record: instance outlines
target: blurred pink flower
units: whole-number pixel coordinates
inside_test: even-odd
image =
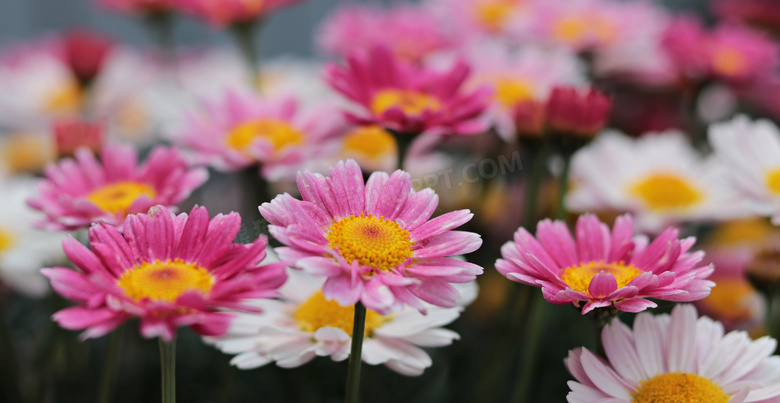
[[[98,121],[93,121],[78,119],[57,120],[54,124],[53,130],[57,151],[59,157],[73,156],[77,149],[84,146],[93,152],[98,152],[103,146],[105,134],[105,123]]]
[[[501,251],[502,257],[496,261],[496,269],[510,280],[542,288],[544,299],[555,304],[571,304],[582,309],[583,315],[597,308],[613,307],[626,312],[638,312],[658,306],[645,298],[675,301],[692,301],[706,297],[714,283],[705,279],[714,271],[712,265],[698,266],[704,252],[688,252],[695,242],[695,238],[678,239],[678,230],[668,228],[651,243],[643,236],[634,237],[633,221],[629,214],[617,218],[612,231],[594,215],[586,214],[578,218],[574,239],[564,222],[545,220],[538,223],[536,239],[522,226],[515,234],[514,241],[506,242]]]
[[[474,47],[466,53],[474,69],[474,73],[468,84],[475,86],[485,85],[493,88],[493,99],[489,112],[489,116],[498,134],[506,141],[511,141],[517,132],[534,131],[537,127],[541,133],[543,126],[543,113],[539,113],[547,99],[553,87],[560,85],[573,85],[585,83],[583,68],[574,54],[564,49],[550,50],[529,46],[511,50],[508,46],[492,46],[482,45]]]
[[[551,130],[558,133],[578,135],[588,137],[594,136],[603,129],[607,122],[612,108],[612,101],[604,94],[592,87],[585,90],[569,87],[556,87],[552,91],[547,101],[546,112],[548,125]]]
[[[460,41],[469,42],[480,42],[487,37],[508,37],[519,38],[527,36],[530,23],[535,15],[535,5],[540,0],[431,0],[430,3],[432,11],[440,21],[439,25],[446,27],[450,33]]]
[[[109,9],[119,12],[134,14],[145,15],[163,13],[175,8],[175,3],[179,0],[97,0],[101,5]]]
[[[361,124],[376,124],[403,134],[416,134],[427,133],[445,135],[455,134],[466,135],[480,134],[489,127],[483,115],[488,106],[491,92],[488,87],[480,87],[468,92],[461,88],[471,72],[470,67],[460,58],[448,71],[440,72],[424,67],[415,67],[404,63],[396,57],[386,47],[376,47],[367,52],[353,52],[347,58],[347,66],[327,65],[326,79],[332,87],[361,107],[361,113],[346,112],[348,119]]]
[[[729,21],[752,25],[776,31],[780,25],[780,4],[775,0],[719,0],[712,3],[713,12],[720,18]]]
[[[696,79],[703,79],[707,73],[709,59],[706,42],[708,41],[708,34],[700,20],[694,17],[688,16],[681,16],[674,19],[669,25],[665,31],[661,41],[662,45],[668,56],[682,75]]]
[[[43,274],[49,279],[54,290],[66,298],[79,302],[78,306],[67,308],[54,314],[53,319],[66,329],[87,329],[81,337],[90,338],[105,335],[132,317],[140,317],[141,334],[147,338],[159,337],[168,343],[174,338],[177,327],[188,326],[201,335],[218,336],[226,332],[233,315],[222,312],[226,308],[250,311],[257,310],[243,301],[253,298],[271,298],[276,296],[276,291],[286,280],[285,265],[276,263],[259,266],[266,256],[267,239],[263,236],[246,245],[232,243],[242,223],[238,213],[217,216],[209,222],[208,210],[195,206],[189,214],[174,215],[162,206],[155,206],[146,214],[129,215],[124,222],[124,235],[112,226],[100,222],[89,229],[90,250],[72,237],[63,242],[65,253],[79,271],[61,267],[43,269]]]
[[[90,31],[73,31],[66,34],[62,37],[62,51],[65,62],[82,84],[88,84],[92,82],[101,71],[113,46],[112,41],[106,37]]]
[[[286,193],[260,206],[260,212],[269,222],[269,232],[285,247],[275,248],[281,260],[315,275],[327,277],[323,290],[324,297],[345,306],[361,302],[369,309],[385,314],[407,304],[425,313],[425,306],[421,300],[437,306],[451,308],[456,306],[460,293],[449,283],[468,283],[482,272],[482,267],[448,257],[473,252],[483,244],[480,235],[471,232],[451,231],[469,221],[473,215],[467,210],[455,211],[430,219],[438,204],[438,197],[430,188],[414,192],[410,175],[399,170],[390,175],[383,172],[374,172],[365,184],[360,167],[354,160],[340,162],[330,170],[330,178],[307,171],[298,173],[297,181],[302,200],[298,200]]]
[[[454,44],[453,38],[446,34],[427,8],[419,5],[401,4],[388,9],[372,5],[358,3],[341,6],[325,20],[317,37],[319,45],[325,51],[339,55],[346,55],[355,50],[368,50],[376,46],[385,46],[391,50],[395,56],[410,62],[419,62],[434,52],[449,48]]]
[[[189,113],[182,127],[173,136],[192,156],[196,163],[209,165],[219,170],[231,172],[259,164],[263,175],[274,181],[286,173],[295,172],[303,161],[321,150],[322,142],[343,132],[347,125],[335,109],[325,105],[305,111],[299,110],[297,98],[283,97],[272,99],[264,99],[253,94],[228,91],[221,99],[204,103],[203,109]]]
[[[286,7],[300,2],[304,0],[175,0],[177,8],[182,10],[206,21],[216,27],[225,27],[236,24],[247,23],[262,18],[279,9]]]
[[[95,222],[101,221],[120,228],[127,214],[143,213],[156,204],[172,206],[188,197],[191,192],[207,180],[208,174],[205,168],[191,168],[184,160],[177,149],[161,146],[154,148],[145,163],[139,167],[137,152],[132,146],[108,145],[102,149],[99,161],[88,148],[80,148],[75,153],[75,159],[67,158],[56,164],[50,164],[45,171],[46,178],[39,183],[39,196],[27,201],[31,207],[45,213],[47,218],[37,225],[52,230],[72,230],[86,227]]]
[[[780,48],[775,42],[765,35],[757,31],[738,25],[725,24],[719,26],[712,32],[710,46],[710,67],[712,74],[725,80],[741,84],[755,80],[760,77],[773,74],[779,65],[780,59]]]

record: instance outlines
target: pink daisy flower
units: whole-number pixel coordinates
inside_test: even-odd
[[[367,52],[355,52],[347,56],[347,66],[327,65],[326,79],[332,87],[361,107],[361,114],[346,113],[349,119],[358,123],[379,125],[403,134],[420,134],[424,132],[447,135],[452,134],[468,135],[481,133],[488,128],[488,123],[482,116],[489,104],[490,88],[481,87],[468,92],[462,90],[462,86],[469,76],[471,69],[464,61],[459,60],[447,71],[441,72],[422,67],[416,67],[403,63],[385,47],[376,47]]]
[[[682,16],[674,19],[666,28],[661,38],[661,46],[667,56],[680,74],[686,77],[697,79],[703,79],[707,73],[709,58],[706,45],[708,35],[701,21],[694,17],[688,16]]]
[[[346,55],[357,49],[368,50],[376,46],[385,46],[391,50],[395,56],[410,62],[420,62],[433,52],[449,48],[453,45],[453,39],[445,33],[426,6],[407,4],[400,4],[387,9],[372,5],[356,3],[342,6],[326,19],[321,28],[318,38],[319,46],[325,51],[339,55]]]
[[[447,257],[473,252],[483,243],[478,234],[451,230],[469,221],[473,215],[467,210],[455,211],[430,219],[438,204],[438,196],[430,189],[413,191],[411,175],[399,170],[390,175],[383,172],[374,172],[365,183],[359,166],[354,160],[340,161],[330,172],[330,178],[307,171],[298,173],[297,182],[303,200],[298,200],[287,194],[281,195],[260,207],[260,212],[269,222],[269,232],[285,246],[275,249],[281,260],[313,274],[328,277],[323,287],[324,297],[345,306],[361,302],[369,309],[385,314],[406,304],[425,313],[425,307],[421,300],[434,305],[450,308],[455,306],[460,293],[450,284],[471,282],[482,270],[480,266]]]
[[[252,306],[244,304],[244,299],[276,297],[276,291],[286,280],[285,266],[278,263],[259,265],[266,256],[267,239],[263,236],[246,245],[232,243],[240,228],[241,218],[237,213],[221,214],[210,220],[207,208],[195,206],[189,214],[174,215],[163,206],[156,206],[146,214],[129,215],[125,221],[123,235],[115,227],[102,223],[93,225],[89,230],[90,250],[72,237],[63,242],[65,253],[79,271],[61,267],[43,269],[43,274],[49,279],[54,290],[63,296],[81,304],[55,313],[53,319],[66,329],[86,329],[82,338],[101,337],[132,317],[140,317],[141,334],[147,338],[159,337],[168,343],[174,338],[177,327],[188,326],[201,335],[218,336],[226,332],[233,315],[220,311],[225,308],[256,311]]]
[[[434,13],[438,16],[441,25],[447,26],[453,35],[457,35],[461,40],[466,41],[482,42],[486,37],[522,37],[527,35],[535,14],[535,0],[429,0]]]
[[[502,259],[497,259],[496,269],[510,280],[542,288],[544,299],[555,304],[571,304],[582,308],[583,315],[597,308],[613,307],[626,312],[639,312],[658,305],[644,298],[653,298],[672,301],[692,301],[706,297],[714,283],[705,279],[714,271],[711,265],[697,266],[703,257],[703,252],[688,252],[695,242],[695,238],[678,239],[677,229],[667,229],[649,244],[647,238],[640,236],[634,237],[633,223],[630,215],[619,216],[612,231],[594,215],[586,214],[577,219],[576,238],[572,237],[564,222],[545,220],[538,223],[536,239],[522,227],[515,233],[514,242],[507,242],[502,248]]]
[[[182,128],[172,135],[174,140],[185,147],[196,163],[209,165],[221,171],[232,172],[259,164],[265,177],[275,180],[294,170],[308,157],[321,150],[321,143],[341,133],[346,124],[336,111],[327,105],[306,111],[299,110],[297,99],[292,97],[265,99],[247,93],[227,92],[222,99],[204,103],[203,108],[188,115]]]
[[[571,403],[611,402],[617,403],[702,402],[727,402],[731,403],[754,402],[770,403],[780,401],[780,357],[773,355],[778,341],[769,337],[752,340],[745,332],[737,331],[726,334],[722,325],[706,317],[697,318],[696,309],[689,305],[679,305],[670,314],[653,316],[648,313],[638,314],[631,329],[617,319],[607,326],[601,335],[607,359],[600,358],[588,350],[581,348],[570,351],[565,364],[576,380],[568,383],[571,389],[566,400]]]
[[[75,230],[99,221],[121,228],[123,221],[128,214],[144,213],[157,204],[172,206],[188,197],[192,191],[207,180],[208,174],[206,168],[190,168],[176,148],[159,146],[153,149],[145,163],[139,166],[137,152],[132,146],[110,145],[103,148],[99,161],[92,152],[85,148],[78,149],[75,153],[75,158],[66,158],[55,164],[50,164],[45,171],[46,179],[39,183],[39,196],[28,201],[30,206],[46,214],[46,220],[37,224],[43,228],[53,230]]]
[[[224,27],[236,24],[248,23],[265,16],[281,8],[286,7],[300,2],[303,0],[177,0],[176,7],[206,21],[216,27]]]

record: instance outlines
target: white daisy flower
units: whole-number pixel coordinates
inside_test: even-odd
[[[349,358],[354,308],[341,306],[335,301],[326,301],[321,290],[323,280],[290,268],[288,281],[280,290],[280,300],[257,300],[252,303],[264,311],[259,314],[239,313],[231,323],[229,331],[222,337],[205,339],[227,354],[237,354],[230,363],[242,369],[256,368],[274,362],[279,366],[288,368],[303,365],[317,356],[330,356],[335,362]],[[476,283],[462,284],[460,307],[447,309],[429,305],[427,317],[408,307],[385,316],[371,310],[366,311],[366,330],[363,347],[363,362],[372,365],[383,364],[395,371],[408,376],[420,375],[433,361],[421,347],[438,347],[448,345],[459,338],[458,333],[441,327],[458,318],[464,306],[470,303],[476,296]]]
[[[735,187],[739,189],[742,196],[747,199],[746,204],[751,210],[760,215],[772,217],[772,222],[776,225],[780,225],[780,132],[775,124],[768,120],[761,120],[751,121],[747,116],[738,116],[730,121],[712,125],[709,130],[709,139],[717,157],[726,164],[726,173]]]
[[[618,132],[605,132],[593,142],[576,153],[572,162],[572,176],[573,188],[567,197],[566,204],[568,209],[576,211],[609,211],[632,212],[639,229],[648,232],[657,232],[668,226],[688,221],[733,219],[745,214],[736,201],[738,196],[724,179],[727,168],[713,157],[703,158],[689,143],[684,133],[672,130],[662,133],[650,133],[636,140]]]
[[[653,316],[647,312],[637,315],[632,329],[616,319],[603,330],[602,339],[608,361],[603,360],[588,350],[580,348],[571,351],[564,363],[576,380],[568,383],[571,390],[567,396],[568,403],[608,402],[612,403],[705,402],[709,403],[780,402],[780,357],[773,355],[778,342],[767,336],[753,341],[743,330],[724,334],[723,325],[706,317],[698,318],[696,310],[692,305],[679,305],[668,315]]]
[[[18,291],[31,296],[42,296],[49,290],[48,282],[40,273],[41,268],[52,264],[61,262],[65,258],[62,246],[62,241],[65,235],[61,233],[46,232],[32,228],[32,223],[39,218],[34,210],[27,206],[26,200],[37,193],[36,183],[35,179],[26,177],[0,179],[0,192],[4,195],[0,199],[0,265],[0,280]]]

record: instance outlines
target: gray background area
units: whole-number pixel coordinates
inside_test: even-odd
[[[149,39],[139,21],[114,13],[108,12],[96,5],[96,0],[0,0],[0,46],[35,37],[47,33],[52,33],[73,28],[86,27],[108,34],[117,39],[140,45],[147,43]],[[270,18],[263,31],[261,44],[263,56],[275,56],[283,54],[310,55],[315,53],[312,39],[320,22],[328,12],[341,3],[354,2],[393,3],[402,0],[306,0],[305,2],[281,11]],[[190,44],[227,42],[229,38],[225,34],[186,17],[178,19],[176,27],[176,39],[178,43]],[[662,2],[679,9],[693,10],[708,2],[704,0],[666,0]]]

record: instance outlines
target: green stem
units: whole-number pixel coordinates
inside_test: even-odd
[[[260,21],[251,20],[233,25],[231,31],[235,39],[239,49],[249,70],[250,76],[250,81],[258,91],[260,90],[259,73],[259,58],[258,45],[255,37]]]
[[[540,337],[544,330],[544,325],[543,320],[548,303],[538,293],[532,300],[532,305],[526,329],[529,329],[523,350],[521,352],[520,375],[519,381],[516,386],[513,393],[511,402],[519,403],[526,402],[530,402],[530,393],[538,355]]]
[[[549,146],[543,145],[532,151],[532,169],[528,178],[526,185],[525,205],[523,221],[523,226],[528,230],[533,232],[532,228],[537,221],[537,215],[536,217],[541,180],[545,171],[545,167],[549,152]]]
[[[777,304],[780,303],[780,298],[778,298],[778,290],[770,289],[765,293],[767,301],[765,320],[766,333],[777,340],[780,335],[778,332],[780,329],[777,325],[778,320],[777,315],[779,313]]]
[[[413,141],[413,139],[417,137],[416,135],[405,133],[401,133],[391,129],[384,129],[392,134],[395,139],[397,147],[398,156],[397,161],[397,169],[404,170],[404,165]]]
[[[0,308],[0,378],[2,378],[2,383],[4,394],[8,402],[20,402],[24,401],[22,397],[20,380],[18,376],[18,358],[16,355],[10,330],[10,324],[5,315],[5,310],[9,305],[4,303]]]
[[[360,302],[355,303],[352,338],[346,388],[346,403],[356,403],[359,401],[360,379],[362,359],[362,347],[365,328],[366,307]]]
[[[600,356],[606,358],[606,355],[601,335],[602,335],[604,327],[610,323],[615,317],[617,317],[620,311],[613,307],[608,307],[606,308],[599,308],[592,311],[588,315],[592,322],[595,335],[596,349],[596,353]]]
[[[162,398],[162,403],[175,403],[176,399],[175,364],[175,357],[176,341],[174,338],[169,344],[160,339],[159,343],[161,362],[161,376]]]
[[[561,174],[559,179],[558,198],[556,215],[556,219],[563,220],[566,218],[565,197],[568,190],[568,185],[570,173],[570,168],[572,156],[572,153],[565,153],[563,156],[564,163]]]
[[[119,327],[113,331],[109,337],[106,352],[106,360],[104,364],[101,382],[98,395],[100,403],[108,403],[112,401],[112,394],[117,371],[117,364],[118,358],[121,352],[121,345],[122,331],[123,327]]]

